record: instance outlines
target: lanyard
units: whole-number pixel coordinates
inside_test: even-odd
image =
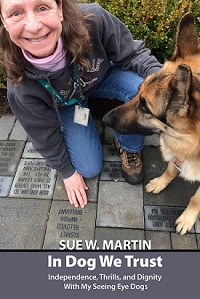
[[[52,91],[54,95],[56,99],[56,100],[63,104],[65,106],[70,106],[76,103],[80,106],[81,102],[81,96],[82,96],[79,79],[79,75],[78,70],[76,64],[73,64],[73,71],[75,79],[76,84],[77,98],[74,97],[68,101],[65,101],[65,100],[56,89],[52,86],[50,84],[48,80],[39,80],[40,83],[51,95]]]

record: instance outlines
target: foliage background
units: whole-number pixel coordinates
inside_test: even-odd
[[[120,19],[128,27],[132,34],[134,39],[141,39],[145,41],[147,47],[151,49],[153,53],[162,64],[172,53],[174,42],[174,38],[178,22],[185,12],[192,11],[194,15],[196,29],[200,34],[200,0],[138,0],[140,1],[132,0],[97,0],[89,2],[97,2],[104,8]]]

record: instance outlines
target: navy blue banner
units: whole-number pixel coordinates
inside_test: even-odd
[[[178,298],[185,299],[199,293],[199,270],[200,252],[109,252],[65,252],[61,251],[19,252],[2,251],[0,254],[0,265],[1,298],[19,298],[23,299],[48,298],[48,299],[63,298],[99,298],[106,295],[110,298],[139,298],[159,298],[166,299],[178,297]]]

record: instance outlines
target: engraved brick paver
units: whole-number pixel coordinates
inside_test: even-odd
[[[102,171],[100,175],[100,180],[103,181],[124,181],[125,183],[125,180],[122,174],[121,169],[121,162],[117,161],[112,161],[110,162],[105,162],[103,163],[103,167]]]
[[[144,206],[145,216],[145,226],[147,230],[164,231],[169,231],[174,232],[176,231],[175,226],[176,219],[181,215],[185,208],[177,207],[156,206]],[[198,218],[197,222],[196,227],[196,232],[200,224]],[[194,225],[192,229],[191,229],[190,233],[194,233],[195,231],[195,227]]]
[[[9,196],[11,197],[32,198],[37,198],[50,199],[53,197],[53,193],[56,177],[56,171],[46,166],[44,159],[21,159],[16,175],[13,182]]]
[[[24,142],[8,141],[1,141],[0,139],[0,175],[5,176],[11,176],[15,174],[17,167],[21,157],[22,151],[24,146]]]
[[[94,240],[95,229],[96,209],[96,203],[89,203],[84,209],[80,208],[74,208],[69,202],[59,201],[53,201],[50,213],[49,220],[47,224],[47,230],[44,245],[44,249],[58,249],[60,240],[70,240],[72,244],[76,240],[82,240],[84,244],[84,240]]]
[[[110,145],[104,145],[103,148],[103,157],[104,161],[120,161],[121,163],[121,160],[114,146],[115,145],[108,144]]]
[[[27,142],[25,147],[24,150],[23,155],[22,153],[22,158],[28,158],[32,159],[39,158],[43,158],[33,147],[32,143],[31,142]]]
[[[145,226],[147,230],[170,231],[175,232],[175,222],[182,212],[183,212],[184,208],[171,207],[159,206],[144,206],[145,216]]]

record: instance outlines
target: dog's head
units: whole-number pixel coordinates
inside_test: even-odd
[[[158,72],[147,77],[140,86],[138,93],[131,101],[116,108],[107,113],[104,117],[104,124],[123,134],[130,134],[139,133],[145,135],[155,133],[161,133],[165,125],[173,123],[174,127],[182,119],[190,116],[195,110],[196,104],[196,100],[200,100],[200,46],[199,39],[195,31],[194,25],[194,21],[192,13],[187,13],[180,21],[177,29],[174,53],[171,59],[165,63],[162,69]]]

